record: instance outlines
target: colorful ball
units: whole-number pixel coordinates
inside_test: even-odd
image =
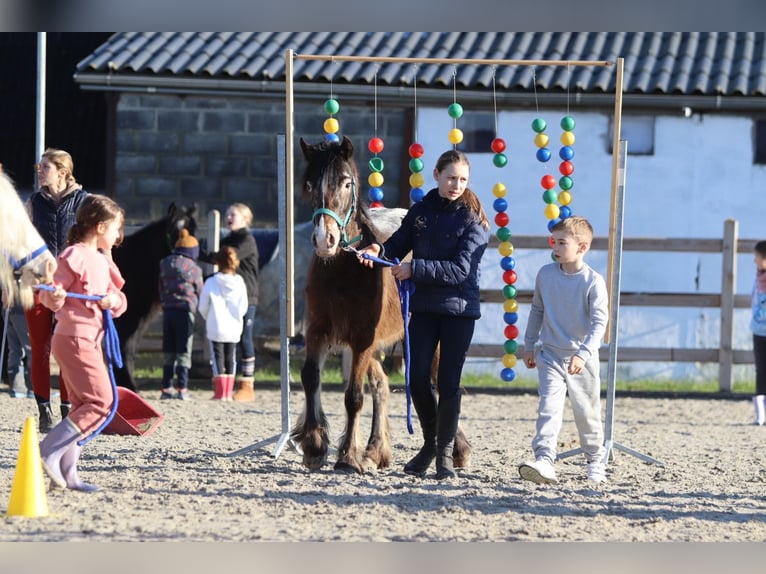
[[[379,172],[372,172],[368,177],[368,184],[372,187],[380,187],[384,184],[384,179],[383,175]]]
[[[505,241],[507,242],[502,242],[498,245],[498,249],[499,253],[503,256],[509,256],[513,254],[514,249],[512,243]]]
[[[375,172],[382,172],[384,168],[384,164],[383,160],[379,157],[374,157],[369,160],[368,165],[370,171]]]
[[[505,141],[501,138],[494,138],[491,143],[491,150],[495,153],[501,153],[506,150],[506,145]]]
[[[505,382],[512,382],[515,378],[515,373],[514,369],[508,368],[504,368],[503,370],[502,368],[500,375],[501,379]]]
[[[511,299],[515,298],[517,294],[517,290],[515,286],[506,284],[502,289],[503,295],[505,299]]]
[[[503,304],[503,308],[505,312],[517,312],[519,305],[517,299],[506,299]]]
[[[567,131],[572,131],[575,127],[575,120],[570,116],[564,116],[560,123],[562,130]]]
[[[421,172],[424,168],[424,164],[422,160],[418,158],[414,158],[410,160],[408,165],[411,172],[417,173]]]
[[[544,210],[545,217],[550,220],[553,220],[559,217],[560,209],[558,205],[554,204],[547,204]]]
[[[556,181],[553,175],[545,174],[541,179],[541,186],[545,189],[550,189],[556,185]]]
[[[574,166],[572,162],[568,161],[564,161],[560,163],[559,170],[561,174],[567,176],[571,175],[574,171]]]
[[[377,154],[383,151],[384,147],[384,143],[382,139],[378,137],[372,137],[368,142],[368,148],[371,153]]]
[[[518,345],[517,341],[513,340],[506,340],[504,344],[504,349],[505,353],[510,353],[508,354],[515,353],[518,349]]]
[[[505,196],[507,192],[507,188],[504,184],[499,182],[494,185],[492,191],[494,196],[499,198]]]
[[[494,220],[496,225],[499,227],[504,227],[508,225],[509,221],[509,215],[505,212],[498,212],[495,216]]]
[[[565,219],[571,216],[572,214],[571,208],[568,206],[561,206],[560,209],[560,217],[561,219]]]
[[[575,142],[575,136],[573,132],[569,131],[566,131],[561,134],[560,141],[563,146],[572,146]]]
[[[569,146],[562,146],[559,151],[559,157],[563,160],[568,161],[573,159],[574,155],[574,150]]]
[[[550,236],[548,240],[549,244],[550,247],[553,248],[555,244],[555,240],[553,236]]]
[[[339,128],[339,123],[337,119],[333,118],[329,118],[324,121],[323,128],[326,133],[334,133],[338,132]]]
[[[559,185],[562,190],[567,191],[571,189],[572,188],[574,183],[572,179],[568,176],[562,176],[559,180]]]
[[[496,167],[501,168],[506,166],[508,162],[507,156],[502,153],[498,153],[493,156],[493,163]]]
[[[384,198],[384,193],[382,189],[378,187],[371,187],[368,192],[368,196],[371,202],[380,201]]]
[[[463,114],[463,106],[456,102],[451,104],[448,108],[448,114],[451,118],[456,119],[460,118]]]
[[[509,369],[514,367],[517,363],[517,357],[513,354],[507,354],[503,356],[502,361],[504,366]]]
[[[534,141],[535,145],[539,148],[545,148],[549,142],[549,137],[543,133],[539,133],[535,136]]]
[[[412,173],[409,178],[410,187],[415,188],[422,187],[425,182],[424,176],[420,173]]]
[[[421,201],[425,194],[424,190],[421,188],[414,188],[410,190],[410,199],[413,203],[417,203]]]
[[[508,270],[503,273],[503,279],[504,283],[509,285],[514,284],[517,280],[518,277],[516,272],[513,270]]]
[[[509,256],[507,257],[503,257],[501,260],[500,264],[502,269],[507,271],[508,270],[513,270],[515,267],[516,263],[514,258]]]
[[[533,120],[532,124],[532,128],[534,132],[540,133],[544,131],[546,129],[547,125],[544,119],[540,118],[537,118]]]
[[[373,208],[379,208],[383,207],[383,203],[379,201],[375,201],[370,203],[370,207]]]
[[[457,145],[463,141],[463,131],[457,128],[452,128],[448,133],[448,140],[453,144]]]
[[[504,334],[507,339],[516,339],[519,334],[519,328],[515,325],[507,325],[504,330]]]
[[[503,319],[506,324],[514,324],[518,322],[518,313],[514,312],[507,312],[503,314]]]
[[[547,225],[549,232],[552,232],[554,226],[558,224],[561,220],[560,218],[556,218],[550,220]]]
[[[501,212],[506,211],[508,207],[508,203],[506,199],[500,197],[495,199],[493,203],[493,209],[497,212]]]
[[[339,136],[335,133],[331,133],[333,134],[326,134],[325,136],[325,140],[331,143],[337,143],[340,141]]]
[[[558,194],[555,189],[547,189],[543,192],[542,197],[543,201],[547,204],[551,204],[557,202]]]
[[[332,99],[327,99],[324,103],[323,108],[325,112],[330,115],[337,114],[339,110],[339,104],[337,100],[330,98]]]
[[[503,226],[498,228],[496,235],[497,239],[501,242],[508,241],[512,235],[510,231],[507,227]]]
[[[565,206],[570,204],[572,200],[572,198],[571,194],[567,191],[561,191],[558,196],[558,200],[560,204],[560,205]]]
[[[424,154],[424,149],[422,145],[418,143],[414,143],[409,146],[408,151],[410,158],[421,158]]]
[[[537,150],[536,155],[537,160],[544,163],[550,160],[551,156],[551,152],[546,146]]]

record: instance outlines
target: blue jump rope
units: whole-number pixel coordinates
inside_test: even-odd
[[[409,305],[410,295],[415,291],[415,285],[410,279],[400,280],[396,279],[404,325],[404,338],[403,351],[405,362],[405,380],[407,427],[409,434],[414,434],[412,419],[412,405],[410,385],[410,357],[409,334],[408,328],[409,320]],[[382,265],[390,267],[397,265],[401,262],[396,257],[392,262],[364,253],[361,257]]]
[[[115,416],[118,406],[118,393],[113,370],[113,366],[122,368],[123,364],[119,342],[119,337],[114,324],[110,310],[104,308],[103,312],[104,336],[104,351],[113,394],[113,401],[112,406],[108,415],[101,425],[92,433],[86,437],[78,441],[78,445],[82,446],[94,438],[106,428]],[[95,301],[102,299],[103,295],[87,295],[67,292],[65,296],[74,298]],[[52,292],[56,289],[53,286],[47,285],[39,285],[34,288]]]

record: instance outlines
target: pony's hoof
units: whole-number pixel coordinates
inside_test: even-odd
[[[336,471],[343,472],[349,474],[355,473],[359,474],[363,474],[362,469],[355,466],[348,462],[344,461],[339,461],[335,463],[334,468]]]

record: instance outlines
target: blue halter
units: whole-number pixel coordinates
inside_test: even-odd
[[[24,257],[17,261],[13,256],[9,256],[9,262],[13,268],[14,272],[19,271],[23,267],[39,256],[43,253],[48,250],[48,246],[44,244],[38,248],[28,255]]]

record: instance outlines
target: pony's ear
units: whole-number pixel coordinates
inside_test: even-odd
[[[197,202],[193,202],[191,206],[187,210],[187,216],[191,218],[195,218],[198,210]]]
[[[344,159],[348,160],[352,158],[354,152],[354,148],[352,142],[349,137],[344,135],[340,146],[341,154],[344,158]]]
[[[177,210],[177,208],[175,202],[171,202],[168,208],[167,214],[170,216],[174,216]]]
[[[299,141],[304,156],[307,161],[310,161],[313,155],[314,151],[314,147],[306,143],[302,137]]]

